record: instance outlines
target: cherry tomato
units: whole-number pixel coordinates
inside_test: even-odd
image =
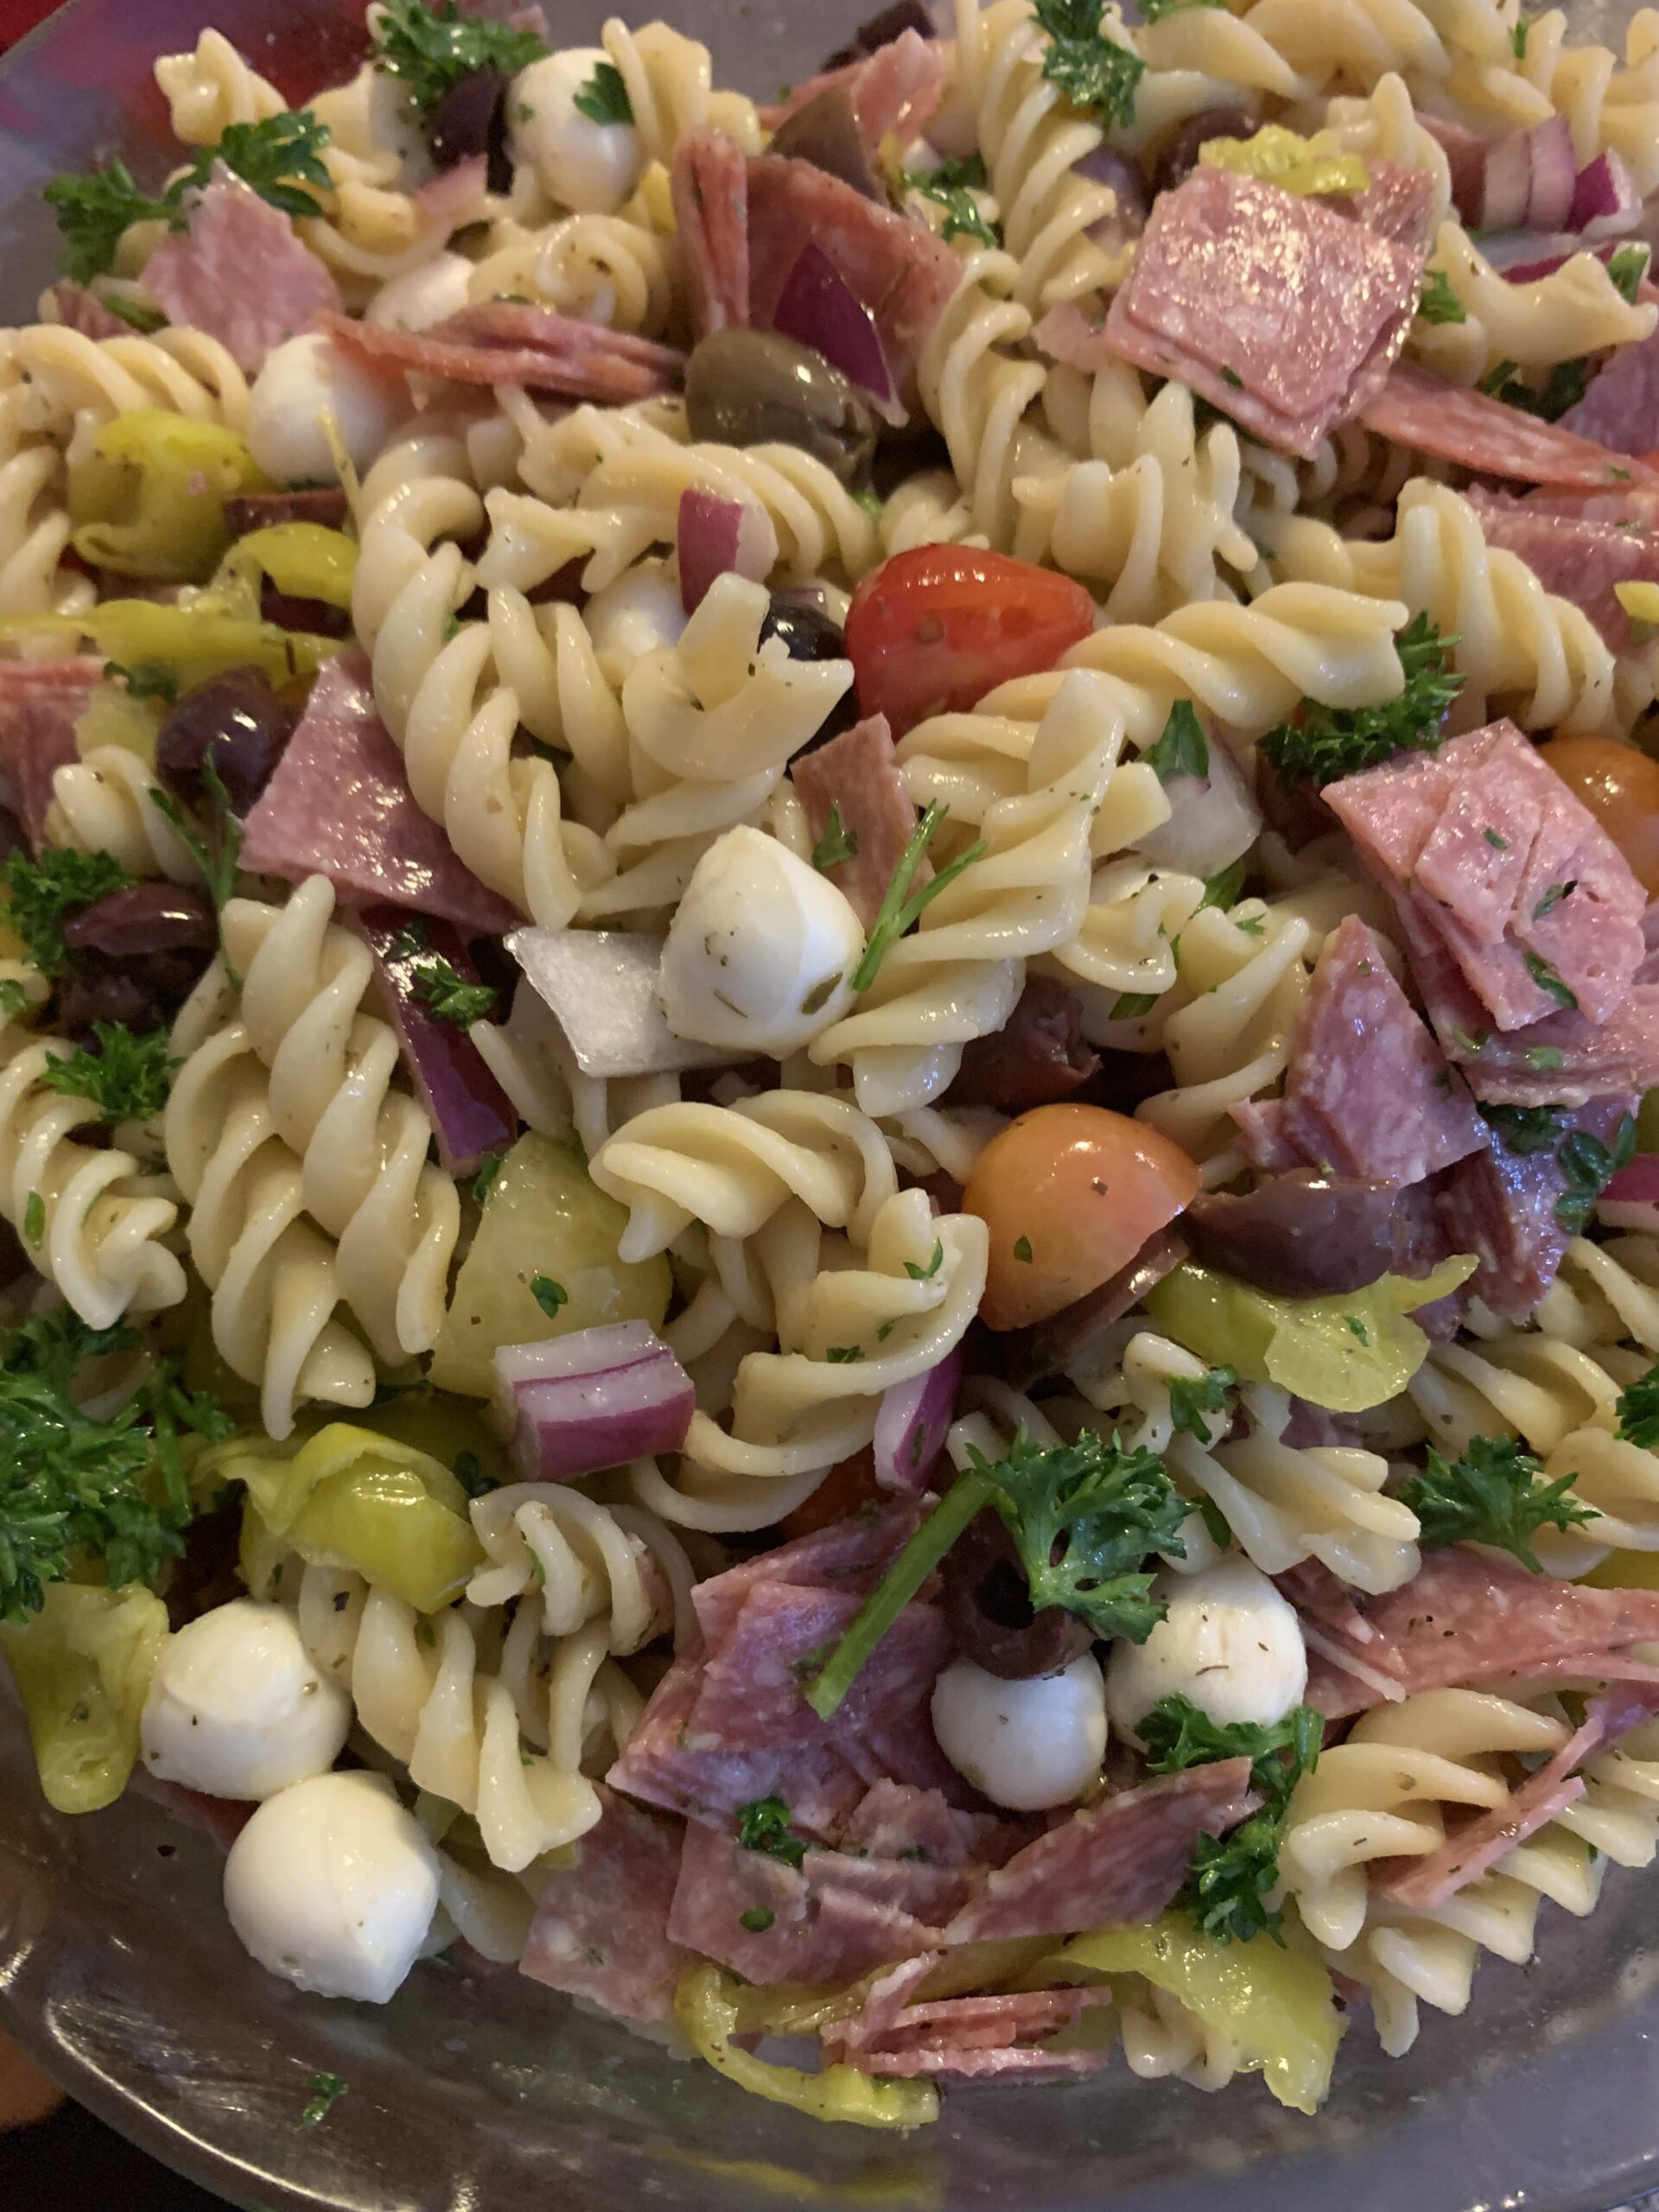
[[[1659,896],[1659,762],[1630,744],[1594,736],[1565,736],[1550,741],[1541,748],[1541,757],[1596,818],[1629,863],[1650,897]]]
[[[778,1523],[781,1534],[789,1541],[809,1535],[849,1516],[868,1505],[889,1502],[891,1496],[876,1483],[873,1448],[868,1447],[831,1467],[814,1492]]]
[[[1007,1330],[1044,1321],[1119,1273],[1153,1235],[1188,1205],[1201,1186],[1198,1166],[1180,1148],[1151,1126],[1103,1108],[1064,1102],[1034,1109],[1014,1119],[979,1154],[964,1191],[963,1206],[985,1221],[990,1231],[990,1257],[981,1317],[993,1329]]]
[[[999,553],[931,543],[895,555],[862,581],[855,594],[845,624],[846,650],[855,668],[859,703],[866,715],[884,714],[897,737],[931,713],[968,709],[1000,683],[1052,668],[1065,651],[1092,632],[1096,609],[1088,590],[1069,578]]]

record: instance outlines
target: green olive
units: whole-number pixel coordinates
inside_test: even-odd
[[[830,85],[781,123],[766,149],[770,155],[803,159],[846,182],[865,197],[884,207],[889,204],[865,145],[852,99],[845,86]]]
[[[874,450],[877,432],[874,416],[851,383],[817,353],[774,332],[733,327],[713,333],[696,346],[687,365],[685,391],[688,423],[694,439],[741,447],[777,442],[798,446],[824,463],[843,482],[851,482],[866,468]]]

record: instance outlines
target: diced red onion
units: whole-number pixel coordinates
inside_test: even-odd
[[[1578,174],[1567,223],[1568,229],[1601,237],[1629,231],[1641,218],[1642,200],[1628,167],[1615,151],[1605,151]]]
[[[883,1395],[877,1414],[873,1441],[874,1471],[877,1483],[888,1490],[920,1493],[940,1457],[951,1420],[965,1357],[960,1343],[933,1368],[910,1381],[893,1386]]]
[[[1567,226],[1574,200],[1577,174],[1570,124],[1565,116],[1557,114],[1526,132],[1530,168],[1525,221],[1533,228],[1553,231]]]
[[[1452,202],[1463,221],[1472,226],[1482,220],[1488,147],[1485,141],[1462,124],[1427,114],[1420,114],[1417,120],[1446,156]]]
[[[650,932],[531,927],[518,930],[505,943],[531,985],[556,1016],[580,1071],[588,1076],[610,1079],[732,1065],[732,1052],[679,1039],[670,1029],[661,1005],[658,981],[664,939]]]
[[[887,419],[900,423],[907,418],[899,404],[874,318],[823,248],[810,241],[803,249],[785,282],[772,317],[775,330],[815,350],[868,396]]]
[[[530,1481],[568,1481],[682,1446],[695,1408],[695,1388],[678,1360],[648,1323],[639,1320],[582,1330],[542,1343],[499,1348],[494,1357],[497,1382],[492,1412],[519,1474]]]
[[[718,576],[734,571],[754,582],[765,583],[777,554],[776,537],[764,509],[720,497],[700,487],[689,487],[682,493],[677,514],[677,543],[682,603],[687,615],[694,613]]]
[[[457,1179],[474,1172],[486,1154],[505,1149],[517,1139],[518,1123],[512,1104],[464,1029],[435,1019],[416,992],[417,974],[423,962],[447,960],[469,984],[479,982],[478,971],[456,926],[445,919],[414,916],[403,909],[382,906],[365,911],[357,918],[372,952],[385,1001],[401,1041],[406,1063],[431,1120],[444,1172]],[[398,938],[409,933],[414,925],[423,944],[393,950]]]
[[[1516,130],[1507,133],[1487,149],[1480,223],[1482,230],[1503,230],[1526,224],[1532,176],[1532,159],[1528,131]]]

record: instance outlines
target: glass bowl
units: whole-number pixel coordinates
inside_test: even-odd
[[[440,1962],[419,1969],[389,2007],[322,2003],[269,1979],[240,1950],[222,1914],[219,1850],[138,1797],[79,1821],[51,1814],[40,1797],[20,1716],[9,1688],[0,1688],[0,2021],[92,2110],[184,2174],[254,2212],[517,2212],[538,2204],[584,2212],[652,2204],[667,2212],[766,2212],[789,2205],[876,2212],[1195,2212],[1224,2189],[1229,2212],[1599,2212],[1659,2181],[1659,1946],[1651,1879],[1614,1872],[1596,1915],[1581,1923],[1546,1905],[1540,1959],[1525,1970],[1486,1962],[1465,2019],[1430,2014],[1407,2060],[1386,2061],[1357,2020],[1327,2107],[1313,2120],[1281,2110],[1250,2080],[1214,2096],[1113,2071],[1075,2085],[957,2090],[940,2126],[905,2140],[820,2126],[743,2094],[712,2074],[509,1973],[471,1974]],[[116,151],[160,171],[166,121],[149,65],[213,21],[295,98],[348,68],[360,35],[354,0],[77,0],[0,67],[0,253],[9,316],[26,318],[52,264],[52,232],[38,194],[50,175]],[[709,41],[728,79],[762,95],[808,73],[874,0],[636,0]],[[550,0],[560,38],[592,37],[607,10],[603,0]],[[318,2125],[302,2123],[316,2073],[338,2074],[349,2088]],[[1625,9],[1574,8],[1575,35],[1607,35]]]

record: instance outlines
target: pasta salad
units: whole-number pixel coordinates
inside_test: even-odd
[[[156,64],[178,159],[143,181],[119,161],[50,184],[64,275],[0,344],[0,1637],[52,1806],[86,1816],[140,1789],[219,1840],[230,1923],[257,1961],[302,1990],[384,2003],[436,1954],[519,1968],[823,2120],[907,2129],[937,2116],[940,2084],[1131,2071],[1319,2108],[1346,2031],[1408,2050],[1423,2009],[1462,2013],[1484,1953],[1514,1961],[1659,1844],[1659,315],[1644,226],[1659,179],[1659,10],[1637,14],[1620,58],[1516,2],[901,0],[770,105],[715,86],[708,50],[658,22],[560,48],[536,9],[497,22],[442,0],[374,0],[358,73],[294,106],[216,31]]]

